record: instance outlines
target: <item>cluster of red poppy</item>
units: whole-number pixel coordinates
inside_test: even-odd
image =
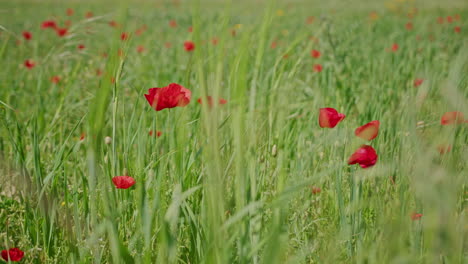
[[[372,146],[368,145],[363,145],[354,152],[348,160],[348,164],[352,165],[355,164],[359,164],[363,168],[368,168],[373,166],[376,164],[378,156],[375,150]],[[344,114],[340,113],[334,108],[321,108],[319,115],[319,126],[323,128],[333,128],[346,117]],[[370,141],[376,138],[378,134],[379,130],[380,122],[377,120],[368,123],[360,127],[355,130],[355,135],[363,139]]]
[[[8,261],[17,262],[21,261],[24,256],[24,252],[21,250],[17,248],[9,248],[11,249],[1,251],[1,255],[2,259],[8,262]]]

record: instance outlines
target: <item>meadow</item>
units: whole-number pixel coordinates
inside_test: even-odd
[[[467,1],[396,0],[382,1],[297,1],[293,0],[211,1],[205,0],[137,1],[0,1],[0,263],[367,263],[468,263],[468,22]]]

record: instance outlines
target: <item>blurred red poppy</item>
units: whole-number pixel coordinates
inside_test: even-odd
[[[451,151],[452,148],[451,145],[443,144],[441,144],[437,146],[437,149],[440,154],[445,154]]]
[[[57,25],[55,21],[51,20],[47,20],[43,22],[42,23],[41,28],[44,29],[49,28],[56,29],[57,27]]]
[[[160,131],[156,131],[156,137],[160,137],[162,134],[162,132]],[[149,136],[153,136],[154,133],[153,130],[150,130],[149,132]]]
[[[399,47],[400,46],[396,43],[394,43],[391,48],[391,51],[394,52],[398,51]]]
[[[113,20],[111,21],[109,21],[109,26],[117,28],[119,26],[117,22]]]
[[[377,137],[379,130],[380,123],[378,120],[374,120],[364,125],[359,127],[355,130],[355,134],[356,136],[364,139],[369,141],[374,139]]]
[[[141,26],[143,27],[138,28],[135,32],[136,35],[139,36],[145,31],[146,31],[147,27],[146,25]]]
[[[71,20],[66,20],[64,23],[65,26],[67,27],[71,27],[72,23]]]
[[[172,83],[167,86],[162,88],[150,88],[145,96],[147,100],[151,107],[157,111],[160,111],[167,108],[181,107],[185,106],[190,103],[191,95],[191,91],[185,88],[180,85],[175,83]]]
[[[136,183],[135,179],[129,176],[115,176],[117,177],[113,177],[112,180],[113,184],[115,185],[117,189],[127,189],[131,187]]]
[[[174,20],[170,20],[169,22],[169,26],[173,28],[177,27],[177,22]]]
[[[171,48],[172,44],[169,42],[165,42],[164,46],[167,48]]]
[[[24,66],[29,69],[31,69],[35,66],[35,62],[33,60],[29,59],[28,59],[24,62]]]
[[[217,45],[219,41],[217,38],[213,38],[211,41],[213,45]]]
[[[209,106],[212,107],[213,105],[213,100],[212,96],[207,96],[206,98]],[[227,103],[227,100],[220,98],[218,101],[219,105],[223,105]],[[196,100],[200,104],[202,104],[202,98],[200,98]]]
[[[318,194],[321,192],[321,188],[317,187],[312,187],[311,190],[312,194],[315,194],[313,195]]]
[[[138,53],[141,53],[145,51],[145,47],[142,45],[138,45],[136,50],[137,50]]]
[[[425,80],[421,79],[415,79],[414,82],[414,87],[416,87],[420,86],[423,82]]]
[[[441,118],[441,125],[459,124],[465,122],[463,113],[455,111],[452,112],[446,112]]]
[[[84,44],[80,44],[76,47],[80,50],[81,50],[85,49],[85,45]]]
[[[460,33],[461,31],[461,26],[455,26],[454,29],[455,34],[456,33]]]
[[[320,64],[316,64],[313,66],[313,70],[318,73],[322,71],[323,69],[322,65]]]
[[[318,58],[322,55],[321,54],[317,49],[316,51],[315,49],[311,51],[311,56],[314,58]]]
[[[59,37],[63,37],[64,36],[68,33],[68,29],[66,28],[56,28],[56,32]]]
[[[339,113],[336,109],[332,108],[320,108],[319,119],[319,126],[323,128],[333,128],[340,122],[345,118],[345,114]]]
[[[128,39],[129,35],[125,32],[121,33],[120,37],[122,41],[124,41]]]
[[[93,17],[93,13],[90,11],[88,11],[85,15],[86,18],[89,18]]]
[[[407,22],[409,23],[406,23],[405,28],[406,26],[406,29],[410,31],[411,30],[413,29],[413,24],[411,22]]]
[[[306,23],[308,24],[312,24],[314,22],[315,18],[316,17],[310,16],[306,19]]]
[[[447,16],[447,21],[448,23],[452,23],[453,22],[453,18],[451,16]]]
[[[439,24],[443,24],[444,22],[444,18],[442,17],[438,17],[437,20],[438,25]]]
[[[9,248],[11,249],[1,251],[1,255],[4,260],[8,262],[9,261],[16,262],[21,261],[24,256],[24,252],[21,250],[17,248]]]
[[[29,40],[33,39],[32,38],[32,33],[28,31],[24,31],[22,34],[24,38],[24,39]]]
[[[422,219],[420,218],[424,215],[420,213],[414,213],[416,212],[412,213],[411,218],[413,221],[416,220]]]
[[[51,82],[55,84],[58,84],[60,81],[60,77],[58,76],[54,76],[51,78]]]
[[[67,8],[66,12],[67,16],[72,16],[74,14],[74,10],[71,8]]]
[[[372,146],[367,145],[363,145],[353,153],[351,157],[349,158],[348,163],[349,165],[358,164],[363,168],[366,168],[371,167],[375,165],[378,157],[375,150]]]
[[[193,28],[191,25],[188,29],[188,32],[191,33],[193,32]]]
[[[194,50],[195,48],[195,44],[191,41],[185,41],[184,44],[184,49],[188,52],[190,52]]]
[[[85,139],[86,134],[83,132],[82,132],[80,136],[79,140],[82,141]]]
[[[274,49],[277,47],[277,42],[275,41],[273,41],[270,46],[273,50]]]

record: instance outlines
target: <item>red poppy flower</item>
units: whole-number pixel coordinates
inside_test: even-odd
[[[318,73],[322,71],[323,69],[322,65],[320,64],[316,64],[313,66],[313,70]]]
[[[67,8],[66,12],[67,16],[72,16],[74,14],[74,10],[71,8]]]
[[[422,219],[420,218],[424,215],[420,213],[414,213],[416,212],[412,213],[411,218],[413,221],[416,220]]]
[[[311,51],[311,56],[314,58],[318,58],[322,55],[321,54],[317,49],[316,51],[315,49]]]
[[[380,123],[378,120],[374,120],[364,125],[359,127],[355,130],[355,134],[356,136],[364,139],[369,141],[374,139],[377,137],[379,130]]]
[[[54,29],[57,28],[56,22],[52,20],[47,20],[43,22],[42,23],[41,28],[43,29],[50,28]]]
[[[51,78],[51,82],[55,84],[58,84],[60,81],[60,77],[58,76],[54,76]]]
[[[85,15],[86,18],[89,18],[93,17],[93,13],[90,11],[88,11]]]
[[[137,45],[137,52],[140,53],[141,53],[145,51],[145,47],[143,45],[139,45],[138,47]]]
[[[22,34],[24,38],[24,39],[29,40],[33,39],[32,38],[32,33],[28,31],[24,31]]]
[[[332,108],[320,108],[319,119],[319,126],[323,128],[333,128],[340,122],[345,118],[345,114],[339,113],[336,109]]]
[[[131,187],[136,183],[135,179],[129,176],[117,176],[112,178],[112,182],[113,182],[117,189],[127,189]]]
[[[392,53],[393,52],[395,52],[399,49],[399,45],[396,43],[394,43],[391,48]]]
[[[174,20],[170,20],[169,22],[169,26],[173,28],[177,27],[177,22]]]
[[[438,17],[437,20],[438,25],[439,24],[443,24],[444,22],[444,18],[442,17]]]
[[[306,19],[306,23],[308,24],[312,24],[314,22],[315,18],[316,17],[310,16]]]
[[[63,37],[64,36],[68,33],[68,29],[66,28],[56,28],[56,32],[59,37]]]
[[[195,48],[195,44],[191,41],[185,41],[184,44],[184,49],[188,52],[190,52],[194,50]]]
[[[207,96],[208,105],[211,107],[213,106],[213,100],[212,96]],[[219,102],[219,105],[223,105],[227,103],[227,100],[220,98],[218,102]],[[202,98],[200,98],[196,101],[200,104],[202,104]]]
[[[213,45],[217,45],[219,41],[217,38],[213,38],[211,41]]]
[[[126,32],[122,32],[124,33],[121,33],[120,37],[122,41],[124,41],[128,39],[128,34]]]
[[[109,22],[109,24],[112,28],[113,27],[117,28],[118,27],[118,23],[115,21],[113,20]]]
[[[139,36],[145,31],[146,31],[147,27],[146,25],[141,26],[143,27],[138,28],[135,32],[136,35]]]
[[[274,49],[277,47],[277,42],[275,41],[274,40],[271,44],[271,48]]]
[[[152,88],[148,90],[148,94],[144,94],[147,100],[151,107],[155,109],[156,111],[160,111],[166,108],[182,107],[187,105],[190,101],[191,97],[191,91],[185,88],[180,85],[175,83],[172,83],[167,86],[162,88]]]
[[[85,132],[81,133],[79,140],[82,141],[85,139],[86,134],[84,133]]]
[[[455,33],[460,33],[461,31],[461,26],[455,26],[454,29]]]
[[[438,152],[442,155],[443,154],[445,154],[451,151],[451,145],[450,145],[441,144],[437,146],[437,148]]]
[[[407,22],[409,23],[406,23],[405,28],[406,26],[406,29],[410,31],[411,30],[413,29],[413,24],[411,22]]]
[[[451,16],[447,16],[447,21],[448,23],[452,23],[453,22],[453,18]]]
[[[453,112],[446,112],[441,118],[441,123],[442,125],[459,124],[464,122],[464,117],[463,113],[455,111]]]
[[[28,59],[24,62],[24,66],[29,69],[31,69],[35,66],[35,62],[32,60]]]
[[[415,79],[414,82],[414,87],[416,87],[420,86],[423,82],[425,80],[421,79]]]
[[[363,168],[366,168],[371,167],[375,165],[378,157],[375,150],[372,146],[367,145],[363,145],[353,153],[351,157],[349,158],[348,163],[349,165],[358,164]]]
[[[80,44],[76,47],[80,50],[81,50],[85,49],[85,45],[84,44]]]
[[[103,75],[102,74],[102,70],[98,69],[96,71],[96,75],[99,76]]]
[[[156,137],[160,137],[162,134],[162,132],[160,131],[156,131]],[[149,136],[153,136],[153,132],[154,134],[153,130],[150,130],[149,132]]]
[[[4,260],[8,262],[9,261],[16,262],[21,261],[24,256],[24,252],[21,250],[17,248],[9,248],[11,249],[1,251],[1,255]]]
[[[188,29],[188,32],[191,33],[193,32],[193,28],[191,25]]]
[[[312,194],[315,194],[313,195],[318,194],[321,192],[321,188],[317,187],[312,187],[311,190]]]

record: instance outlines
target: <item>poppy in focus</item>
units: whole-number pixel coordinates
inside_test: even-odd
[[[372,146],[367,145],[363,145],[353,153],[351,157],[349,158],[348,163],[349,165],[358,164],[363,168],[366,168],[371,167],[375,165],[378,157],[375,150]]]
[[[339,113],[336,109],[332,108],[320,108],[319,119],[319,126],[323,128],[333,128],[340,122],[345,118],[345,114]]]
[[[355,134],[356,136],[364,139],[369,141],[374,139],[377,137],[379,130],[380,123],[378,120],[374,120],[364,125],[359,127],[355,130]]]
[[[9,261],[16,262],[21,261],[24,256],[24,252],[21,250],[17,248],[11,248],[7,250],[2,250],[1,255],[1,256],[4,260],[8,262]]]
[[[146,98],[151,107],[157,111],[160,111],[167,108],[182,107],[187,105],[190,101],[191,97],[191,91],[176,83],[172,83],[167,86],[162,88],[151,88],[148,90],[148,94],[145,94],[145,98]]]
[[[113,184],[115,185],[117,189],[127,189],[131,187],[136,183],[135,179],[129,176],[115,176],[117,177],[113,177],[112,180]]]

